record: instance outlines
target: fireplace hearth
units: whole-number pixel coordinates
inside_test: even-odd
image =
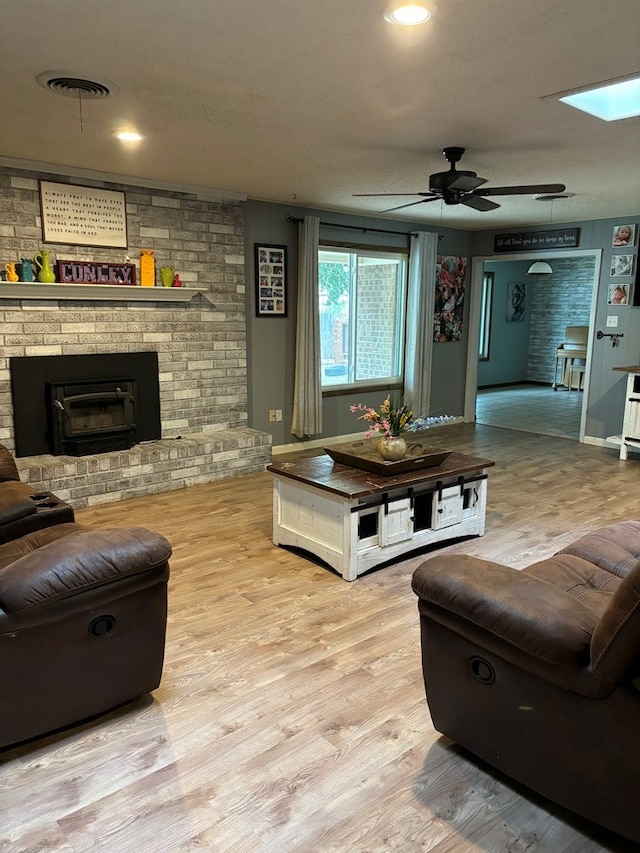
[[[143,352],[69,356],[12,357],[10,363],[16,455],[20,457],[44,454],[81,456],[127,449],[140,442],[161,438],[158,367],[157,352]]]

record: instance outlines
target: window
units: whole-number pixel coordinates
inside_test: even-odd
[[[479,360],[489,360],[489,355],[490,334],[491,316],[492,296],[494,276],[493,272],[483,273],[482,282],[481,300],[480,309],[479,356]]]
[[[341,385],[368,384],[389,384],[402,381],[402,359],[406,290],[407,259],[405,254],[385,251],[347,249],[335,247],[321,247],[318,259],[322,387],[327,388]]]

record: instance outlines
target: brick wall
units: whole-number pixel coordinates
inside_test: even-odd
[[[357,379],[364,379],[389,374],[393,369],[393,354],[395,339],[395,321],[397,305],[397,265],[380,263],[379,264],[361,265],[358,272],[358,332],[356,348]]]
[[[14,449],[9,370],[10,356],[81,354],[157,350],[159,359],[162,438],[213,431],[241,431],[262,446],[255,431],[247,430],[247,380],[243,210],[241,203],[218,203],[188,194],[80,179],[71,181],[60,176],[1,168],[0,173],[0,258],[4,262],[32,256],[43,248],[41,225],[38,178],[126,192],[128,249],[100,249],[61,244],[46,244],[54,257],[75,260],[122,262],[127,253],[139,268],[140,249],[154,249],[157,269],[166,265],[175,266],[185,287],[197,288],[205,294],[189,302],[109,302],[0,299],[0,442]]]
[[[555,348],[564,341],[565,327],[570,326],[588,326],[593,287],[594,258],[590,257],[559,258],[552,259],[553,275],[533,277],[530,328],[527,373],[526,379],[536,382],[551,383],[553,379]],[[563,283],[561,287],[554,286],[554,281]]]

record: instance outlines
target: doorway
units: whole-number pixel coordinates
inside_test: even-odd
[[[601,254],[601,250],[583,250],[571,249],[546,252],[544,259],[557,266],[555,274],[538,281],[526,271],[533,260],[542,260],[539,252],[474,258],[472,263],[469,342],[464,421],[484,423],[505,428],[557,436],[583,441],[588,403],[590,368]],[[556,391],[552,389],[556,347],[562,342],[567,325],[589,325],[584,390],[563,385]],[[489,343],[489,359],[479,360],[479,345],[486,333],[480,324],[483,314],[483,277],[488,270],[502,283],[494,294],[491,334],[495,331],[493,365],[488,368],[492,349]],[[528,318],[517,316],[518,323],[511,322],[506,308],[507,278],[510,287],[524,283],[528,292],[527,305]]]

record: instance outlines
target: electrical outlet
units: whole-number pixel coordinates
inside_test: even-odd
[[[276,409],[276,420],[277,422],[281,422],[283,418],[282,410],[278,409],[277,411]]]
[[[277,418],[276,414],[276,410],[272,409],[270,410],[269,411],[269,422],[276,422]]]
[[[617,328],[618,326],[618,316],[616,315],[608,315],[606,321],[606,326],[612,328]]]

